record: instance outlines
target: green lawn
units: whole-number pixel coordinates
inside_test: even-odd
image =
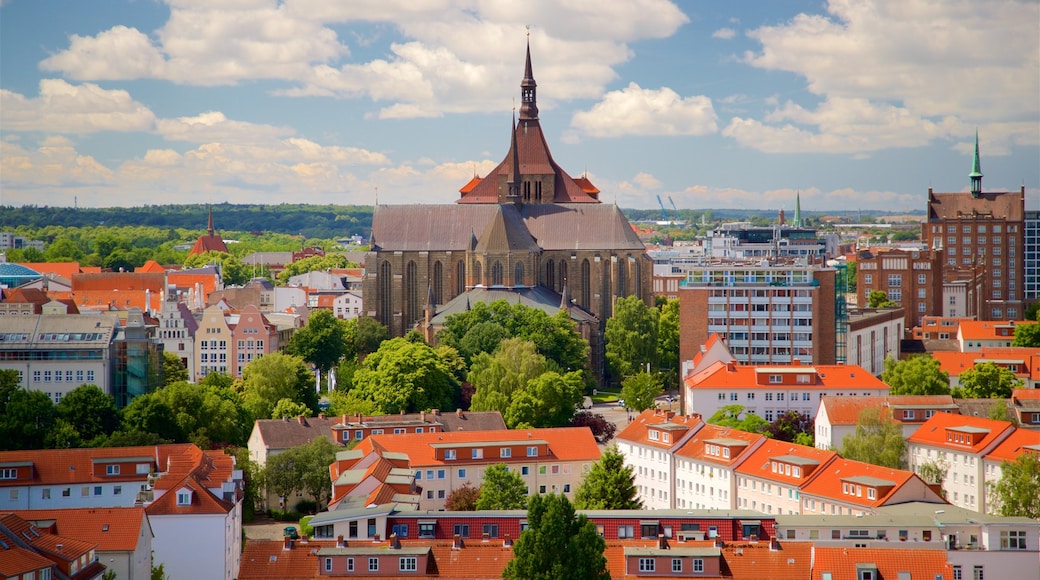
[[[619,392],[615,391],[607,391],[599,390],[596,394],[591,397],[594,403],[608,403],[617,402],[619,398]]]

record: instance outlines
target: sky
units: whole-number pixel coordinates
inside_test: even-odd
[[[846,212],[861,210],[924,211],[928,191],[966,191],[977,130],[986,191],[1027,190],[1027,206],[1040,202],[1040,3],[1033,0],[729,0],[724,2],[636,0],[0,0],[0,204],[97,207],[190,203],[341,204],[451,203],[474,174],[484,176],[505,157],[524,66],[525,44],[530,43],[541,123],[555,160],[572,176],[588,175],[605,201],[626,208],[658,208],[657,197],[683,208],[793,209],[797,193],[803,210]]]

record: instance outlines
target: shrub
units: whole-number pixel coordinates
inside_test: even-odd
[[[304,514],[313,514],[317,513],[318,509],[317,501],[309,500],[301,500],[294,505],[294,511]]]
[[[302,517],[299,521],[299,528],[301,536],[305,538],[310,538],[313,534],[313,527],[309,525],[309,521],[314,517],[311,515]]]
[[[271,518],[277,521],[290,522],[296,522],[304,515],[296,511],[270,510]]]

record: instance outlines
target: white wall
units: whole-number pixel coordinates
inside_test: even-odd
[[[226,545],[225,522],[225,514],[191,515],[151,516],[151,522],[155,537],[153,543],[155,565],[163,564],[166,573],[172,580],[187,579],[233,579],[232,571],[226,569],[226,551],[231,547]]]
[[[58,509],[92,507],[133,507],[136,499],[137,493],[145,482],[141,481],[126,481],[119,483],[103,483],[27,486],[13,486],[0,489],[0,511],[34,509]],[[50,499],[43,499],[44,490],[50,490]],[[65,489],[69,490],[68,498],[62,495]],[[117,495],[114,490],[121,487],[121,492]],[[83,496],[83,488],[87,488],[87,495]],[[100,494],[95,494],[95,488],[100,488]]]

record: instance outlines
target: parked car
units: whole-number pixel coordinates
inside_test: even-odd
[[[299,534],[295,526],[288,526],[284,528],[283,533],[284,537],[287,537],[293,540],[299,540],[300,538]]]

